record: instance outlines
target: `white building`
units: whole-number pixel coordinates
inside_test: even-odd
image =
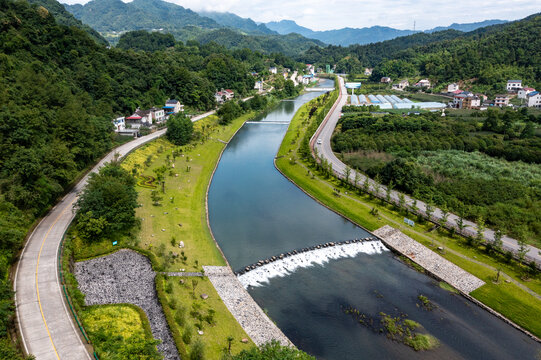
[[[364,73],[365,76],[369,76],[373,74],[372,73],[373,69],[367,68],[365,68]]]
[[[459,85],[455,83],[451,83],[453,84],[449,84],[447,88],[447,92],[452,93],[450,92],[454,92],[458,90],[459,90]]]
[[[269,70],[270,73],[273,74],[277,74],[277,68],[275,67],[270,67]]]
[[[431,85],[429,80],[427,79],[423,79],[414,85],[417,87],[428,88],[430,88]]]
[[[258,91],[258,92],[262,92],[263,90],[263,82],[261,81],[257,81],[256,83],[255,81],[254,89]]]
[[[171,99],[167,100],[164,107],[163,108],[167,114],[167,115],[174,114],[184,111],[184,105],[181,104],[178,100],[174,99]]]
[[[220,104],[226,101],[233,99],[234,95],[234,93],[232,90],[228,89],[222,89],[222,90],[215,93],[216,102]]]
[[[129,125],[131,128],[138,129],[143,126],[148,127],[152,126],[152,115],[150,110],[140,110],[139,108],[130,116],[125,118],[126,125]]]
[[[508,80],[507,85],[507,90],[508,92],[512,92],[517,91],[522,88],[522,81],[520,80]]]
[[[497,106],[501,107],[508,106],[509,102],[509,97],[506,95],[496,95],[494,102],[494,105]]]
[[[155,122],[159,123],[163,122],[166,118],[164,109],[161,109],[154,107],[150,109],[150,111],[152,118]]]
[[[535,91],[535,89],[527,87],[521,88],[523,89],[518,90],[518,95],[516,96],[520,99],[526,99],[528,94]]]
[[[401,91],[405,89],[405,88],[409,86],[409,81],[407,80],[402,80],[397,84],[393,84],[392,87],[393,90],[397,90]]]
[[[391,83],[391,78],[389,77],[382,77],[380,81],[382,83]]]
[[[533,91],[528,94],[526,100],[527,98],[527,105],[528,107],[532,107],[541,108],[541,93],[537,91]]]
[[[125,117],[118,117],[112,121],[115,127],[115,130],[113,131],[117,132],[124,131],[125,129]]]

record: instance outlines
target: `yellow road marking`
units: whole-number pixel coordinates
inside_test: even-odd
[[[52,345],[56,356],[58,360],[60,360],[57,350],[52,338],[43,312],[42,305],[40,299],[38,279],[38,270],[40,258],[44,244],[50,232],[55,225],[66,210],[72,205],[75,200],[75,198],[58,216],[48,230],[42,242],[38,255],[35,274],[36,289],[37,293],[38,302],[42,318],[46,328],[46,330]]]

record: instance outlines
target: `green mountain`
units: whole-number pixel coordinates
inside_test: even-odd
[[[278,22],[271,22],[264,24],[270,29],[282,35],[293,33],[297,33],[309,38],[317,39],[325,43],[334,45],[347,46],[355,44],[361,45],[380,42],[409,35],[416,33],[411,30],[401,30],[388,27],[378,26],[359,28],[345,28],[333,30],[321,31],[314,31],[308,28],[298,25],[295,21],[289,20],[283,20]],[[456,30],[464,32],[472,31],[478,28],[507,22],[503,20],[485,20],[487,21],[464,24],[459,24],[455,23],[447,27],[439,27],[424,31],[430,33],[447,30]]]
[[[365,67],[373,67],[385,60],[393,57],[398,52],[418,46],[448,40],[454,39],[463,35],[463,33],[455,30],[448,30],[446,31],[431,33],[418,33],[368,45],[351,45],[348,47],[330,45],[326,47],[312,47],[298,57],[299,59],[307,63],[316,64],[324,67],[325,64],[337,64],[336,72],[348,73],[361,73]]]
[[[269,29],[263,24],[259,24],[255,23],[252,19],[247,18],[243,18],[237,15],[231,13],[225,12],[225,13],[209,11],[199,11],[198,13],[202,16],[212,19],[221,25],[231,28],[240,30],[249,34],[254,34],[258,35],[265,34],[277,35],[278,33]]]
[[[71,12],[76,18],[87,24],[101,33],[135,30],[176,29],[191,25],[207,28],[218,28],[222,27],[212,19],[203,17],[192,11],[181,6],[167,2],[158,0],[135,0],[129,3],[125,3],[120,0],[93,0],[83,5],[65,5],[67,10]]]
[[[265,53],[274,53],[278,52],[288,56],[294,57],[300,53],[314,47],[324,46],[323,43],[317,40],[308,39],[298,34],[278,35],[244,35],[232,29],[220,29],[200,34],[194,39],[203,44],[213,42],[223,46],[229,49],[241,49],[246,48]]]
[[[374,70],[372,78],[376,79],[380,76],[406,77],[418,74],[429,78],[436,82],[443,83],[464,80],[471,82],[476,90],[491,93],[500,92],[505,89],[505,84],[508,79],[522,79],[526,85],[538,88],[541,84],[541,36],[541,14],[535,14],[522,20],[476,30],[451,40],[442,41],[397,52],[388,60],[381,63]]]
[[[120,0],[93,0],[84,5],[70,5],[66,7],[76,18],[96,29],[113,44],[117,43],[120,35],[124,32],[136,30],[158,31],[173,34],[177,40],[185,41],[192,40],[208,43],[213,40],[217,43],[233,49],[246,47],[254,51],[269,53],[276,51],[283,51],[288,55],[293,55],[312,46],[322,46],[323,43],[296,35],[283,36],[275,34],[263,25],[258,25],[250,19],[244,19],[233,14],[223,13],[207,13],[211,17],[202,16],[181,6],[161,0],[135,0],[129,3],[125,3]]]
[[[103,45],[108,45],[107,40],[101,36],[98,32],[89,26],[83,23],[79,20],[75,18],[72,14],[65,9],[64,6],[55,0],[27,0],[32,4],[40,5],[47,9],[54,17],[58,23],[67,26],[74,26],[81,29],[85,31],[97,42]]]

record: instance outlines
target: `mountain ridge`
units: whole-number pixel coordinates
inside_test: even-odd
[[[421,32],[429,33],[447,30],[456,30],[464,32],[472,31],[482,27],[506,23],[509,21],[494,19],[492,20],[485,20],[480,22],[468,23],[454,23],[446,27],[442,26],[423,31],[404,30],[396,29],[389,27],[376,25],[371,27],[355,28],[348,27],[322,31],[315,31],[306,27],[299,25],[293,20],[284,20],[265,23],[268,28],[280,34],[284,35],[290,33],[298,33],[304,36],[322,41],[328,44],[346,46],[357,44],[362,45],[384,41]]]

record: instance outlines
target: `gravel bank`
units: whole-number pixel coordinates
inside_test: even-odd
[[[373,232],[384,242],[384,243],[410,259],[421,266],[435,276],[448,283],[463,293],[468,294],[485,284],[483,281],[462,269],[396,229],[387,225]]]
[[[134,251],[122,249],[110,255],[86,261],[75,263],[75,275],[79,283],[79,288],[86,296],[86,305],[92,305],[130,303],[140,307],[147,315],[154,338],[163,341],[157,347],[167,360],[180,360],[178,353],[169,329],[155,290],[155,274],[148,259],[144,256]]]
[[[205,274],[210,280],[227,307],[231,313],[254,342],[256,345],[260,346],[274,339],[278,341],[285,346],[293,346],[292,343],[261,309],[244,288],[230,268],[226,266],[204,266]]]

